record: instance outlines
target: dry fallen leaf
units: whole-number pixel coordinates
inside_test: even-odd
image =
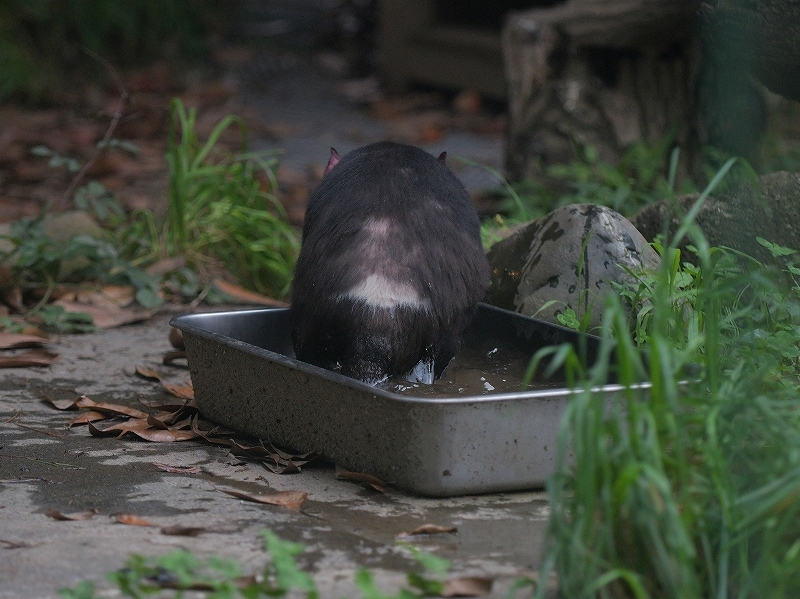
[[[78,409],[77,403],[80,398],[70,399],[62,399],[56,400],[47,395],[44,395],[44,400],[48,403],[54,407],[59,410],[67,410]]]
[[[159,381],[165,390],[176,397],[183,399],[190,400],[194,399],[194,391],[191,382],[187,385],[178,385],[166,382],[161,374],[154,370],[140,366],[136,366],[135,370],[137,374],[145,378]]]
[[[237,498],[248,501],[291,508],[294,509],[300,509],[308,494],[304,492],[294,491],[283,491],[260,495],[255,495],[237,491],[224,489],[212,485],[216,489],[222,492]]]
[[[456,578],[445,581],[443,587],[441,594],[442,597],[479,597],[487,595],[492,591],[493,579],[482,577],[464,577],[462,578]]]
[[[401,537],[405,537],[421,535],[426,535],[442,533],[453,533],[457,531],[457,528],[452,526],[445,526],[433,524],[425,524],[408,531],[401,532],[396,536]]]
[[[15,349],[35,347],[40,347],[48,341],[48,339],[40,336],[28,334],[2,332],[0,335],[0,349]]]
[[[97,509],[93,509],[83,512],[71,514],[64,514],[58,510],[52,509],[45,510],[45,515],[56,520],[63,521],[80,521],[87,520],[99,513]]]
[[[162,384],[165,390],[176,397],[183,399],[190,400],[194,399],[194,392],[192,384],[186,385],[178,385],[162,382]]]
[[[172,466],[165,464],[156,462],[152,464],[160,470],[171,473],[186,474],[197,474],[201,472],[200,466]]]
[[[196,414],[192,419],[190,429],[196,434],[207,442],[217,445],[228,447],[232,445],[232,440],[215,436],[212,434],[218,431],[218,426],[208,431],[200,429],[199,424],[199,415]]]
[[[170,343],[175,349],[180,350],[185,350],[185,346],[182,331],[174,327],[170,327],[168,338]]]
[[[361,483],[372,488],[381,493],[388,493],[389,489],[388,485],[376,477],[365,473],[358,473],[349,471],[337,465],[335,467],[335,475],[337,479]]]
[[[126,434],[130,433],[142,439],[153,442],[172,442],[190,440],[199,436],[191,430],[159,429],[152,429],[147,419],[132,419],[125,422],[116,424],[103,429],[99,429],[90,422],[88,426],[91,434],[98,437],[111,436],[121,437]]]
[[[203,527],[175,526],[169,526],[160,528],[160,532],[165,535],[194,537],[206,531],[207,529]]]
[[[302,467],[317,456],[316,454],[308,453],[297,455],[293,455],[275,448],[271,443],[269,449],[262,444],[249,446],[240,443],[232,439],[229,444],[231,448],[231,453],[237,456],[243,456],[261,461],[265,467],[274,473],[283,474],[300,472]]]
[[[80,408],[88,408],[92,410],[113,415],[117,415],[126,416],[139,419],[148,417],[147,413],[140,410],[123,405],[104,402],[96,402],[87,396],[83,394],[74,404]]]
[[[122,524],[134,526],[156,526],[156,525],[141,517],[137,515],[133,514],[117,514],[113,516],[115,517],[116,522]]]
[[[76,417],[68,421],[68,428],[76,425],[86,424],[90,422],[94,422],[107,419],[108,417],[107,415],[97,411],[89,411],[83,413]]]
[[[84,313],[89,314],[92,318],[95,326],[102,329],[120,326],[125,324],[129,324],[146,320],[152,315],[153,311],[129,308],[124,308],[112,302],[103,304],[83,303],[63,298],[58,300],[54,303],[61,306],[69,312]]]
[[[174,365],[175,361],[183,359],[187,359],[187,356],[185,350],[172,350],[165,353],[162,358],[162,364],[170,366]]]
[[[54,363],[58,358],[58,354],[41,348],[26,351],[13,356],[0,356],[0,368],[12,368],[36,366],[48,366]]]
[[[234,299],[240,302],[275,307],[287,307],[288,303],[255,293],[237,285],[227,282],[221,279],[215,279],[212,284],[220,291]]]

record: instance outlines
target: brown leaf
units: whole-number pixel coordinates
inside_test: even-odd
[[[156,380],[160,382],[165,390],[171,394],[181,399],[192,400],[194,399],[194,391],[191,382],[187,385],[178,385],[166,382],[164,380],[163,376],[157,371],[140,366],[136,366],[136,373],[145,378]]]
[[[54,363],[58,358],[58,354],[44,349],[34,349],[20,353],[14,356],[0,356],[0,368],[12,368],[38,366],[48,366]]]
[[[14,349],[34,347],[41,347],[48,339],[35,335],[16,333],[0,332],[0,349]]]
[[[169,383],[161,382],[166,391],[178,398],[190,400],[194,399],[194,392],[192,384],[186,385],[177,385]]]
[[[263,444],[250,446],[243,445],[232,439],[230,442],[231,449],[231,453],[238,456],[244,456],[262,461],[263,465],[274,473],[281,474],[287,474],[301,471],[301,467],[313,459],[316,454],[310,453],[298,455],[293,455],[282,451],[276,448],[271,444],[268,450]]]
[[[217,430],[217,426],[209,431],[200,430],[199,425],[199,417],[197,414],[192,418],[191,429],[194,433],[208,442],[216,445],[225,446],[231,446],[232,441],[224,438],[212,436],[212,434]]]
[[[240,499],[264,504],[275,505],[295,509],[299,509],[306,499],[308,494],[304,492],[292,491],[284,491],[261,495],[255,495],[237,491],[224,489],[214,486],[215,489],[232,496]]]
[[[147,420],[147,424],[152,428],[159,430],[170,430],[171,427],[166,424],[162,421],[158,419],[151,415],[148,415]]]
[[[262,445],[244,445],[235,440],[231,440],[231,453],[238,456],[244,456],[256,459],[263,459],[268,458],[273,454]]]
[[[168,527],[161,527],[160,532],[165,535],[194,537],[206,531],[208,529],[201,527],[175,526],[170,526]]]
[[[200,467],[195,465],[191,466],[172,466],[165,464],[156,462],[152,464],[160,470],[171,473],[188,474],[197,474],[201,472]]]
[[[441,597],[479,597],[487,595],[492,591],[493,579],[482,577],[463,577],[446,580],[443,584],[443,588],[441,592]]]
[[[170,442],[175,442],[189,440],[197,438],[197,434],[190,430],[173,430],[175,429],[163,430],[149,428],[142,430],[131,430],[130,432],[144,440],[161,443]]]
[[[138,418],[134,418],[123,422],[117,423],[103,429],[98,429],[91,422],[87,423],[90,432],[92,436],[104,437],[109,436],[115,436],[120,437],[127,433],[142,430],[147,430],[149,426],[146,419]]]
[[[80,521],[87,520],[99,513],[98,510],[93,508],[93,509],[83,512],[71,514],[64,514],[58,510],[52,509],[45,510],[45,515],[56,520],[63,521]]]
[[[381,493],[388,493],[389,489],[388,485],[376,477],[365,473],[358,473],[349,471],[337,465],[335,466],[335,477],[338,479],[361,483],[368,486]]]
[[[178,350],[185,350],[185,346],[182,331],[174,327],[170,327],[168,338],[170,343],[172,347]]]
[[[132,514],[117,514],[114,515],[116,522],[127,525],[136,526],[157,526],[138,515]]]
[[[433,524],[424,524],[409,531],[400,532],[397,536],[400,537],[405,537],[421,535],[426,535],[442,533],[453,533],[457,531],[457,528],[452,526],[445,526]]]
[[[100,437],[109,436],[116,436],[120,437],[129,433],[147,441],[163,443],[164,442],[172,442],[188,440],[196,438],[198,435],[190,430],[160,429],[152,429],[147,419],[142,419],[136,418],[120,423],[115,424],[103,429],[99,429],[90,422],[88,425],[91,435]]]
[[[78,409],[77,401],[81,398],[69,399],[62,399],[56,400],[46,395],[42,398],[48,403],[54,407],[59,410],[67,410]]]
[[[141,366],[136,366],[135,370],[137,374],[145,378],[157,380],[157,381],[161,382],[161,374],[154,370],[149,369]]]
[[[63,307],[69,312],[84,313],[89,314],[92,318],[95,326],[102,329],[115,327],[123,325],[142,321],[148,319],[152,315],[152,311],[148,310],[129,308],[124,308],[113,302],[95,304],[91,303],[83,303],[63,298],[58,300],[54,303]]]
[[[107,419],[109,415],[96,411],[91,411],[85,412],[67,422],[69,427]]]
[[[96,402],[87,396],[83,395],[76,401],[75,405],[80,408],[88,408],[97,411],[115,415],[129,416],[130,418],[145,419],[149,416],[146,412],[124,405],[105,402]]]
[[[188,358],[187,357],[185,350],[173,350],[165,353],[162,358],[162,365],[174,365],[175,361]]]
[[[286,307],[288,303],[268,297],[248,290],[240,286],[230,283],[218,278],[213,281],[213,285],[220,291],[237,301],[244,303],[270,306],[275,307]]]
[[[156,428],[161,428],[170,427],[178,429],[191,428],[191,420],[196,416],[198,412],[196,408],[190,408],[184,405],[175,407],[174,411],[162,410],[157,413],[150,416],[153,421],[152,425]]]
[[[184,409],[196,413],[198,411],[196,403],[194,400],[185,400],[180,403],[148,403],[140,400],[140,403],[149,409],[153,410],[157,410],[168,413],[174,413]]]

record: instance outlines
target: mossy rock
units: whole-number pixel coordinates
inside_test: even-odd
[[[712,247],[727,246],[767,263],[772,261],[772,254],[757,241],[758,237],[794,249],[800,249],[800,174],[782,171],[761,176],[753,183],[739,185],[714,196],[709,196],[699,211],[695,221]],[[630,219],[633,224],[650,242],[666,229],[669,238],[676,233],[683,217],[699,197],[696,193],[669,200],[662,200],[645,207]],[[681,246],[684,251],[691,240],[686,239]]]

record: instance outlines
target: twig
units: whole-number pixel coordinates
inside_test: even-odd
[[[85,47],[84,51],[105,66],[116,83],[119,90],[120,94],[111,122],[104,136],[93,155],[78,172],[73,179],[57,205],[57,209],[64,209],[69,202],[73,191],[77,185],[107,147],[113,133],[120,121],[126,103],[128,98],[128,93],[123,84],[119,76],[111,64],[105,59],[96,53]]]
[[[20,459],[25,459],[49,465],[65,467],[65,468],[72,469],[84,470],[87,468],[70,464],[51,461],[40,458],[29,456],[5,453],[1,453],[0,456],[13,458]]]
[[[68,438],[66,435],[54,432],[36,428],[29,425],[26,425],[19,422],[13,422],[16,426],[42,434],[62,439]]]

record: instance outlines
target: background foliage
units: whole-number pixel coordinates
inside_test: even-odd
[[[230,5],[216,0],[0,0],[0,101],[12,97],[35,102],[46,101],[53,90],[61,89],[69,78],[77,74],[85,75],[100,72],[101,65],[89,57],[87,52],[96,54],[119,67],[142,65],[170,53],[171,58],[189,59],[203,57],[205,36],[223,23]]]

